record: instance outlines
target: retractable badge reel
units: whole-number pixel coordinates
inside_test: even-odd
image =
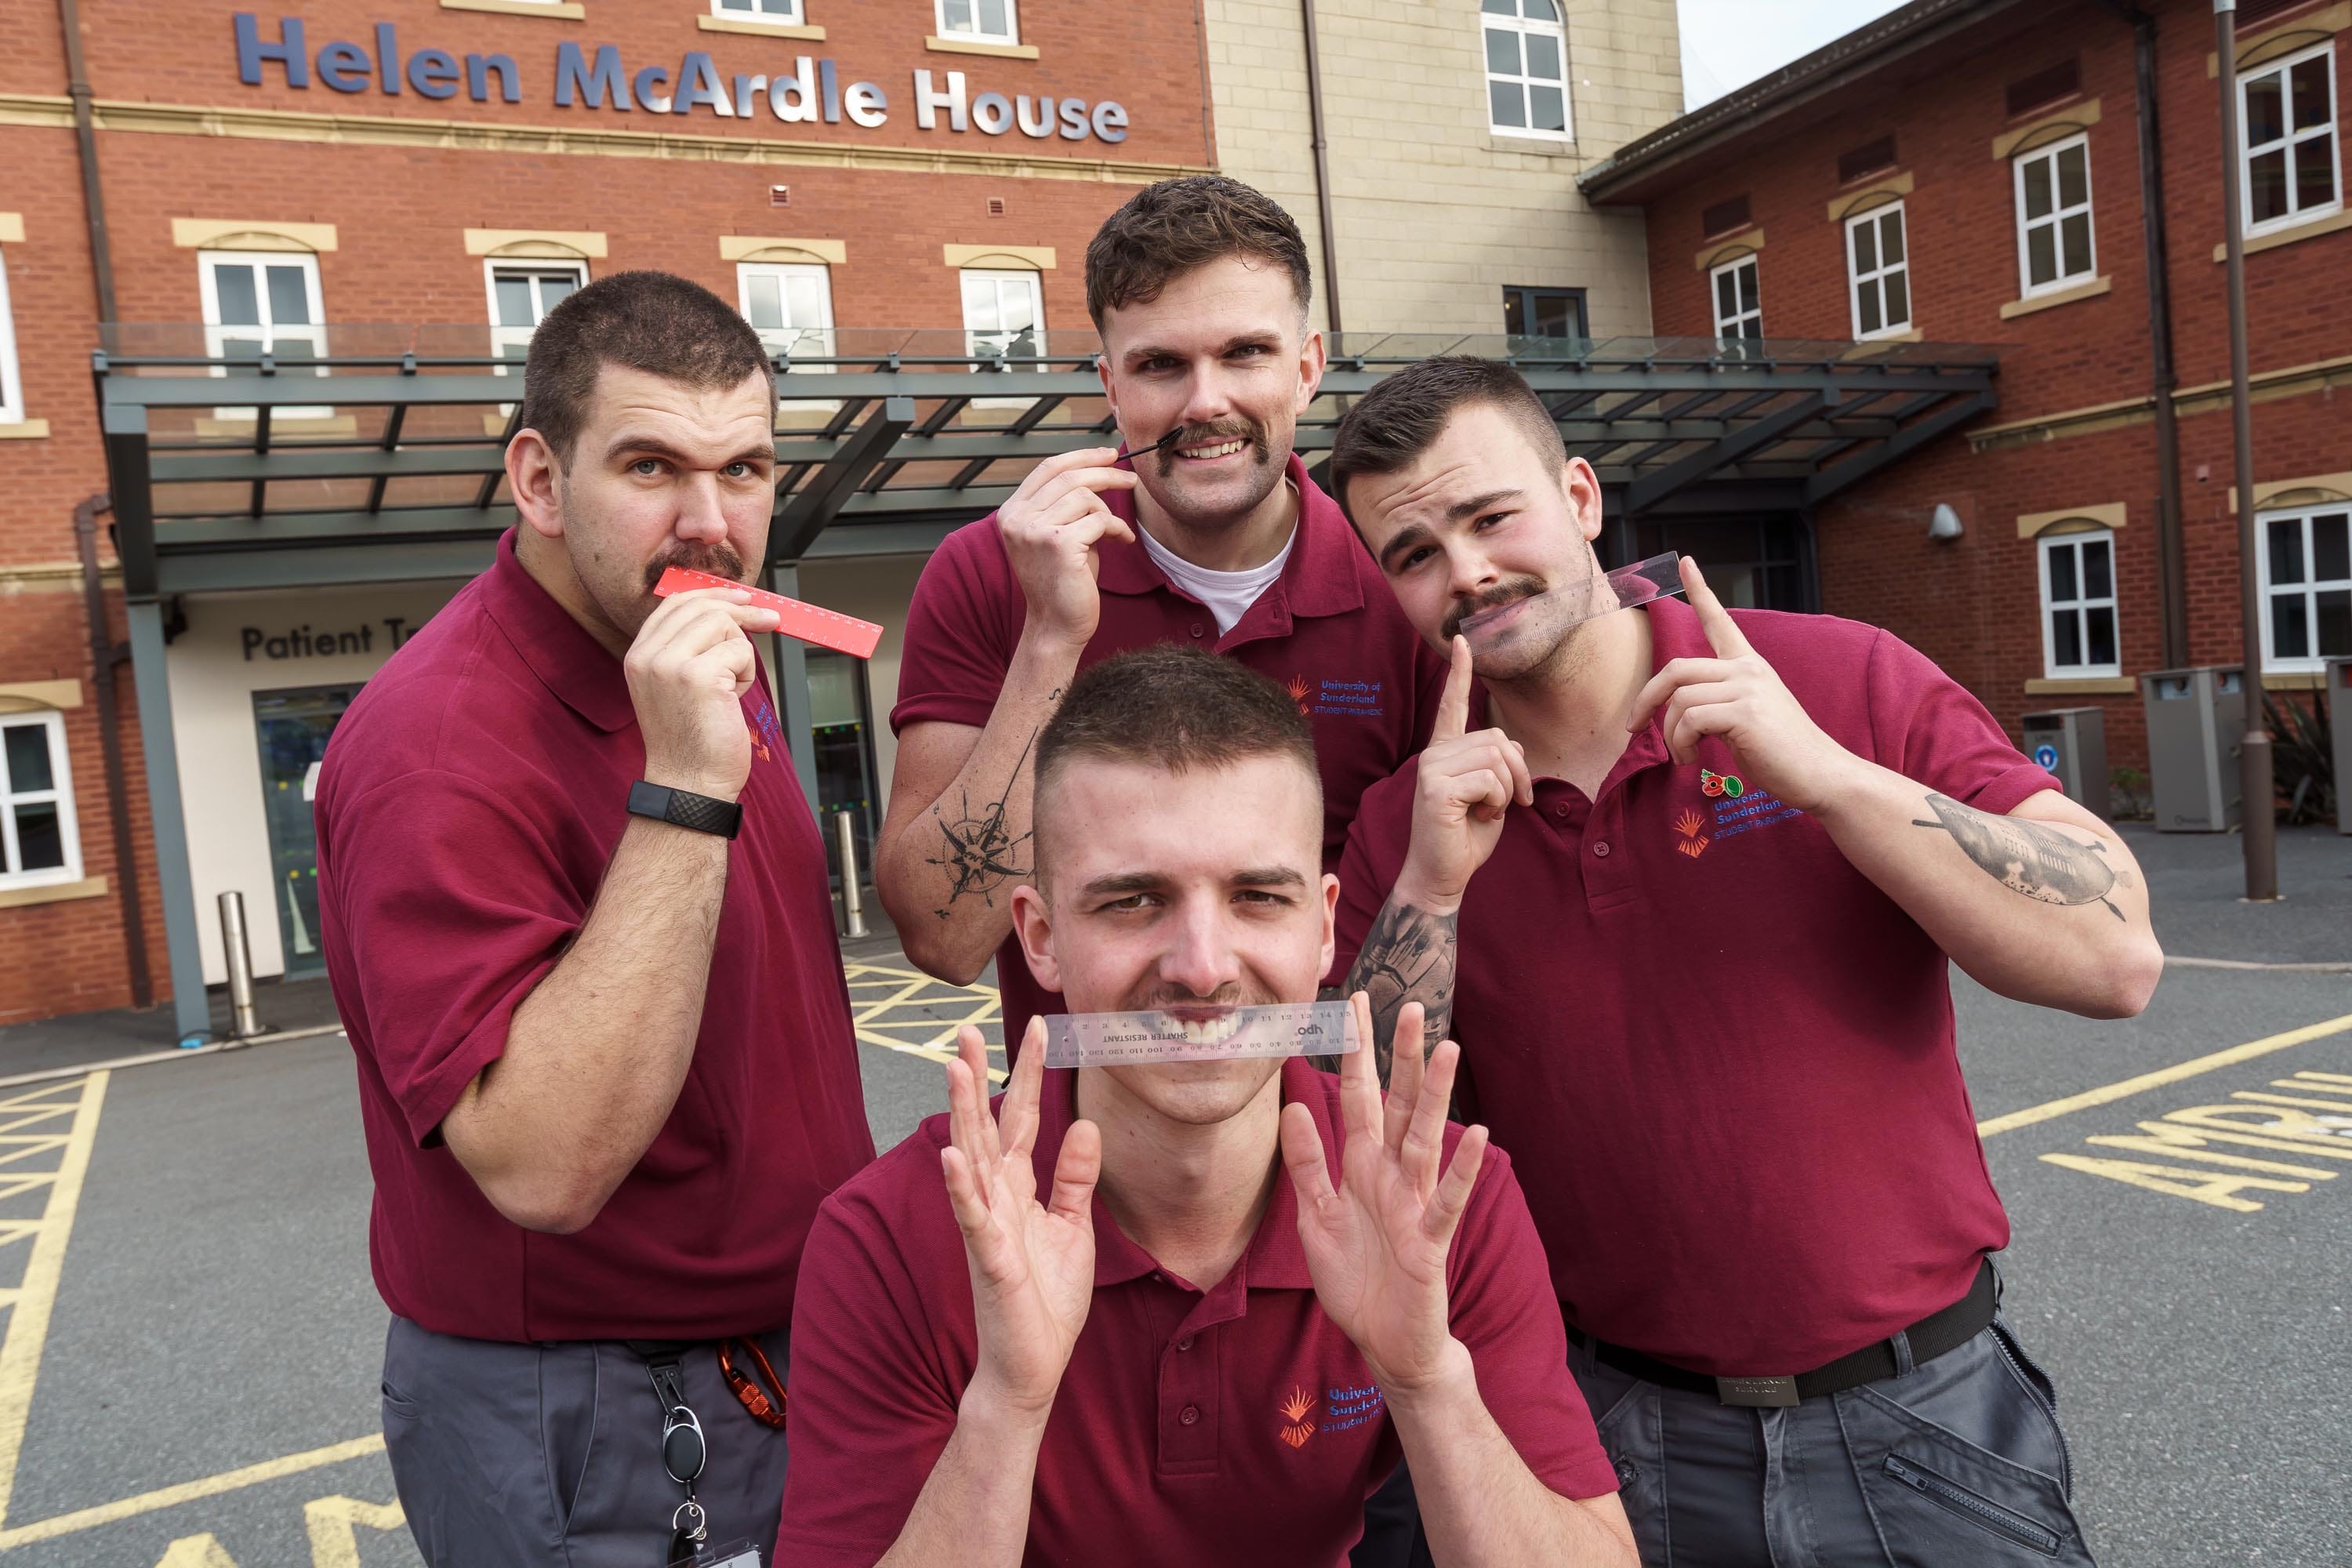
[[[662,1461],[667,1473],[686,1490],[686,1498],[672,1513],[672,1536],[665,1560],[667,1568],[762,1568],[759,1550],[746,1538],[714,1546],[709,1542],[709,1518],[695,1494],[695,1484],[706,1467],[708,1443],[696,1413],[684,1402],[674,1365],[654,1369],[655,1384],[667,1405],[661,1440]]]

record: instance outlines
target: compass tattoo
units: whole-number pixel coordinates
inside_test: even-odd
[[[966,895],[978,894],[988,907],[993,908],[992,893],[1009,882],[1028,878],[1033,869],[1015,853],[1034,837],[1034,829],[1016,835],[1010,833],[1006,821],[1007,805],[1038,732],[1034,731],[1016,761],[1003,793],[975,814],[967,790],[960,794],[960,816],[949,820],[939,804],[930,808],[942,834],[942,854],[927,858],[928,863],[940,868],[953,879],[947,901],[950,906]],[[949,909],[944,906],[933,910],[938,919],[949,919]]]

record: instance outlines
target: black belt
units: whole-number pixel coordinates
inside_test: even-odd
[[[1791,1375],[1718,1377],[1685,1369],[1629,1349],[1595,1340],[1570,1324],[1568,1338],[1578,1349],[1591,1348],[1597,1360],[1613,1369],[1658,1385],[1714,1395],[1724,1405],[1749,1406],[1793,1406],[1801,1400],[1829,1394],[1895,1376],[1900,1369],[1891,1340],[1875,1342],[1812,1371]],[[1966,1296],[1904,1330],[1912,1365],[1923,1364],[1968,1342],[1992,1322],[1999,1295],[1993,1266],[1986,1259]]]

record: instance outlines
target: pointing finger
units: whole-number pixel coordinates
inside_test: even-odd
[[[1709,644],[1718,657],[1727,658],[1739,657],[1753,651],[1741,632],[1707,583],[1695,560],[1685,554],[1678,563],[1687,599],[1696,612]]]
[[[1432,743],[1458,738],[1465,734],[1472,669],[1472,656],[1466,637],[1457,635],[1453,640],[1450,652],[1451,663],[1448,677],[1437,710],[1431,739]]]

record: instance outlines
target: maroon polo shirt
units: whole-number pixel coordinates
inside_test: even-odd
[[[1026,1563],[1079,1565],[1120,1561],[1315,1568],[1342,1563],[1362,1528],[1364,1501],[1395,1467],[1401,1446],[1366,1363],[1318,1304],[1301,1245],[1291,1179],[1276,1167],[1269,1204],[1240,1261],[1207,1292],[1163,1269],[1095,1203],[1095,1296],[1048,1420],[1034,1476]],[[960,1400],[976,1368],[977,1339],[968,1264],[939,1165],[949,1119],[939,1115],[826,1201],[809,1241],[793,1333],[791,1466],[777,1558],[807,1568],[873,1564],[897,1538],[954,1429]],[[1486,1405],[1535,1476],[1560,1495],[1584,1499],[1615,1490],[1616,1479],[1565,1362],[1566,1338],[1534,1229],[1507,1159],[1490,1150],[1447,1259],[1453,1332],[1471,1350]],[[1337,1184],[1344,1140],[1338,1079],[1295,1058],[1282,1067],[1282,1095],[1312,1111]],[[1075,1109],[1075,1071],[1046,1072],[1033,1163],[1045,1192]],[[1444,1144],[1449,1160],[1463,1129],[1448,1125]]]
[[[754,745],[691,1065],[668,1120],[593,1223],[572,1237],[529,1232],[499,1215],[439,1138],[438,1128],[466,1086],[503,1053],[512,1016],[585,922],[625,826],[628,784],[643,773],[644,749],[620,663],[521,569],[508,532],[493,564],[419,630],[366,686],[338,724],[321,772],[315,808],[323,947],[335,1000],[357,1057],[363,1126],[376,1185],[370,1235],[375,1279],[390,1310],[437,1332],[502,1342],[621,1338],[700,1339],[769,1330],[789,1321],[801,1249],[821,1198],[872,1159],[823,848],[762,682],[741,703]],[[681,972],[664,983],[691,987],[700,977]]]
[[[1690,766],[1673,763],[1655,720],[1630,745],[1592,800],[1558,778],[1538,779],[1533,807],[1511,806],[1495,852],[1471,882],[1461,914],[1453,1030],[1464,1046],[1462,1106],[1514,1154],[1569,1321],[1602,1339],[1715,1375],[1805,1372],[1905,1327],[1965,1294],[1985,1252],[2007,1245],[2008,1223],[1986,1171],[1958,1059],[1946,956],[1916,922],[1851,865],[1818,822],[1749,783],[1708,795],[1700,769],[1738,776],[1727,747],[1709,737]],[[2002,816],[2053,781],[2021,755],[1978,702],[1923,656],[1885,631],[1827,616],[1734,611],[1741,630],[1823,731],[1852,752],[1961,802]],[[1409,844],[1416,765],[1366,795],[1343,870],[1339,946],[1353,955],[1401,870]],[[1711,654],[1693,610],[1676,599],[1649,605],[1655,663]]]
[[[1286,471],[1301,500],[1297,535],[1281,574],[1223,637],[1209,609],[1167,579],[1139,543],[1105,538],[1097,544],[1101,606],[1097,630],[1081,656],[1081,668],[1125,649],[1165,642],[1206,647],[1234,658],[1286,687],[1312,722],[1325,806],[1324,865],[1336,871],[1359,799],[1426,742],[1447,670],[1412,628],[1337,504],[1311,480],[1294,454]],[[905,632],[893,732],[929,721],[983,728],[993,710],[1022,632],[1027,607],[992,514],[950,534],[926,565],[912,600]],[[1007,935],[996,963],[1008,1046],[1017,1044],[1032,1014],[1066,1011],[1059,996],[1034,983],[1016,938]],[[1133,492],[1115,489],[1104,497],[1115,514],[1134,524]],[[1011,892],[1010,882],[983,894],[1003,909]]]

